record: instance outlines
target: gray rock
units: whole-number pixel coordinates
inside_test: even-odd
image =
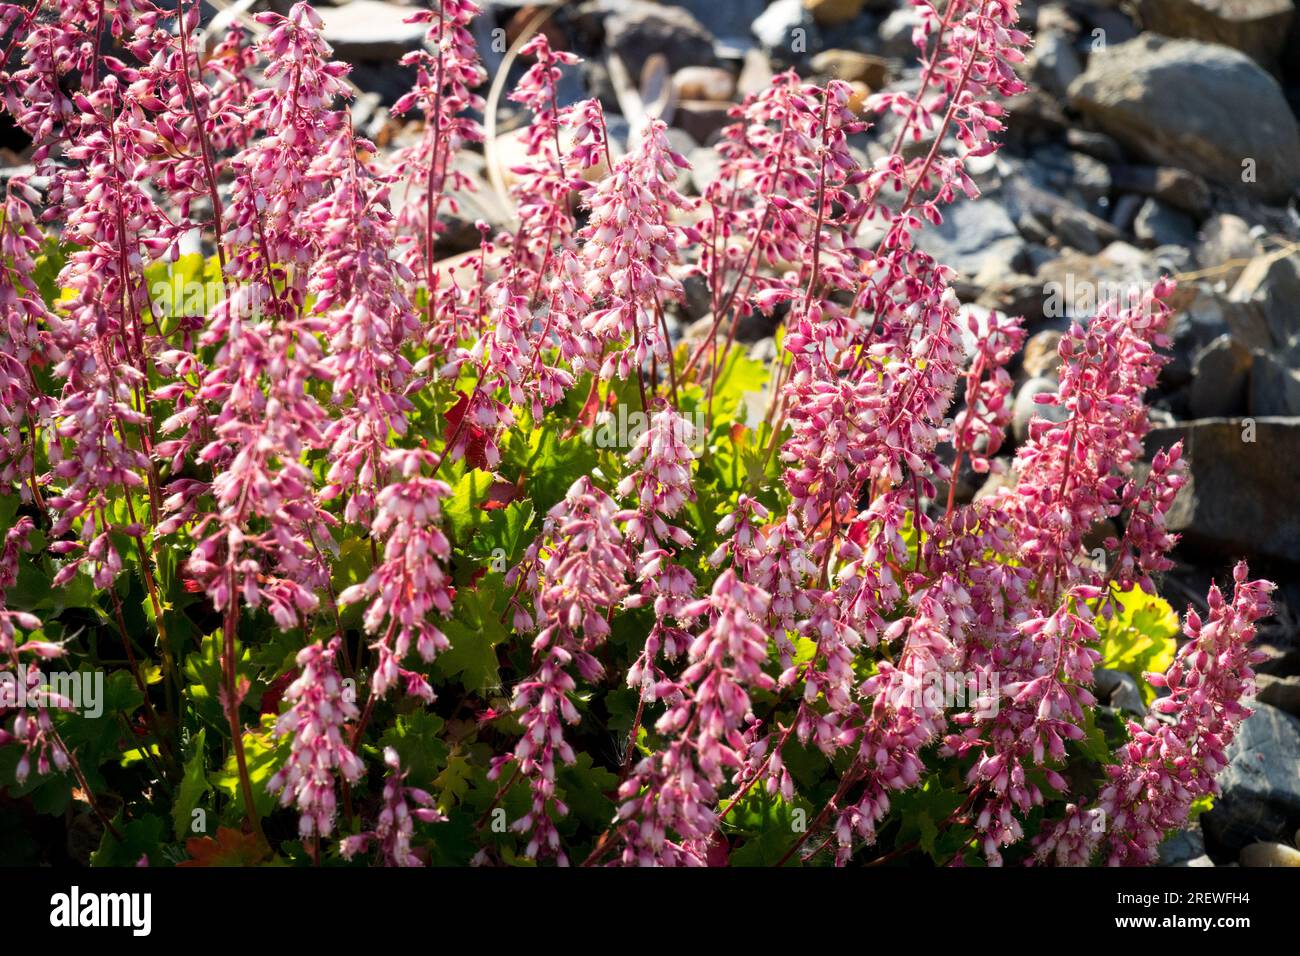
[[[1244,867],[1300,867],[1300,850],[1279,842],[1259,842],[1248,846],[1241,850],[1238,862]]]
[[[1138,240],[1150,246],[1176,245],[1189,248],[1196,243],[1196,227],[1192,219],[1186,214],[1154,198],[1148,198],[1139,210],[1134,221],[1134,234]]]
[[[1204,838],[1198,824],[1194,822],[1186,829],[1174,833],[1159,846],[1159,862],[1164,866],[1191,865],[1191,861],[1205,856]]]
[[[1194,359],[1191,385],[1188,400],[1188,411],[1194,418],[1223,417],[1244,413],[1246,407],[1246,394],[1253,358],[1252,353],[1233,339],[1231,335],[1224,334],[1202,349]]]
[[[1185,212],[1198,219],[1206,216],[1210,203],[1210,190],[1204,179],[1185,170],[1172,167],[1118,164],[1109,167],[1114,187],[1119,190],[1154,198]]]
[[[958,202],[944,210],[942,224],[918,232],[916,246],[940,262],[968,276],[977,275],[990,259],[1013,263],[1024,249],[1024,243],[1007,211],[993,199],[983,198],[978,200]]]
[[[1145,34],[1129,42],[1105,47],[1091,56],[1086,72],[1069,86],[1069,103],[1134,152],[1155,163],[1179,166],[1266,200],[1283,199],[1300,184],[1300,131],[1276,80],[1244,54],[1227,47]],[[1243,181],[1245,163],[1254,162],[1254,182]]]
[[[984,288],[976,300],[979,305],[1013,315],[1020,315],[1030,324],[1042,321],[1044,299],[1042,282],[1033,276],[1012,272],[1004,275]]]
[[[1103,0],[1094,3],[1087,0],[1083,0],[1076,8],[1090,29],[1085,27],[1080,42],[1090,54],[1093,50],[1094,42],[1099,39],[1109,45],[1118,45],[1129,41],[1138,36],[1139,32],[1131,15],[1120,8],[1120,3]]]
[[[878,31],[884,55],[902,59],[911,62],[917,57],[918,51],[912,40],[912,32],[919,19],[914,7],[908,4],[890,13],[882,23]]]
[[[1268,68],[1274,65],[1287,40],[1287,34],[1294,15],[1294,0],[1141,0],[1141,11],[1144,28],[1171,37],[1187,38],[1226,45],[1242,51]]]
[[[623,60],[632,78],[639,78],[646,60],[654,53],[662,53],[667,59],[671,70],[675,71],[689,65],[715,65],[714,37],[689,11],[677,6],[665,6],[640,0],[627,0],[604,20],[606,45]]]
[[[716,178],[721,168],[721,158],[713,148],[698,148],[691,151],[687,156],[690,167],[690,176],[696,192],[703,195],[709,184],[713,182]]]
[[[1036,333],[1027,340],[1023,349],[1022,366],[1025,372],[1030,378],[1057,379],[1061,360],[1059,353],[1059,347],[1064,335],[1058,330],[1048,329]]]
[[[1255,258],[1246,266],[1229,294],[1229,301],[1245,305],[1257,315],[1267,329],[1270,341],[1268,345],[1279,354],[1295,356],[1300,350],[1300,286],[1300,253],[1283,250]]]
[[[1253,354],[1254,362],[1250,378],[1250,390],[1249,407],[1250,414],[1258,416],[1279,416],[1300,415],[1300,373],[1281,363],[1270,352],[1259,350]]]
[[[1256,679],[1258,700],[1284,711],[1294,716],[1300,717],[1300,676],[1280,677],[1268,674],[1257,674]]]
[[[1058,30],[1048,30],[1037,33],[1034,45],[1027,58],[1027,71],[1033,84],[1059,98],[1063,98],[1069,86],[1083,71],[1083,65],[1070,37]]]
[[[1185,457],[1190,460],[1189,481],[1180,491],[1166,518],[1169,530],[1183,534],[1182,544],[1187,550],[1211,553],[1220,561],[1225,556],[1258,556],[1300,562],[1300,512],[1291,505],[1300,499],[1300,472],[1294,465],[1300,458],[1300,418],[1263,418],[1247,419],[1211,418],[1155,428],[1146,437],[1148,453],[1183,440]]]
[[[374,0],[353,0],[345,5],[336,7],[322,7],[317,10],[323,22],[322,36],[334,49],[336,57],[346,60],[395,60],[408,51],[419,47],[427,29],[427,24],[410,24],[403,22],[413,12],[410,7]]]
[[[1044,317],[1083,319],[1095,314],[1100,303],[1109,302],[1122,306],[1136,299],[1156,281],[1160,273],[1159,267],[1151,255],[1127,243],[1113,242],[1096,255],[1068,252],[1044,264],[1038,271],[1038,278],[1043,282]]]
[[[1145,716],[1147,711],[1138,682],[1134,676],[1126,672],[1110,669],[1100,668],[1095,671],[1095,677],[1097,696],[1109,706],[1118,710],[1139,716]]]
[[[1110,224],[1091,216],[1082,210],[1066,206],[1062,206],[1053,209],[1050,215],[1049,224],[1051,231],[1065,247],[1087,254],[1094,254],[1100,251],[1104,246],[1103,236],[1114,231]]]
[[[1034,400],[1039,394],[1056,394],[1058,387],[1057,382],[1047,378],[1031,378],[1024,383],[1017,392],[1013,408],[1012,431],[1017,441],[1023,441],[1029,436],[1030,422],[1037,417],[1053,422],[1063,422],[1068,416],[1068,410],[1061,406],[1040,404]]]
[[[1099,208],[1098,202],[1108,196],[1112,188],[1112,176],[1106,163],[1086,154],[1069,150],[1057,144],[1053,143],[1032,152],[1032,164],[1025,170],[1030,180],[1046,189],[1068,198],[1095,211]]]
[[[1235,260],[1250,260],[1263,251],[1252,235],[1249,224],[1238,216],[1227,213],[1222,213],[1210,217],[1202,224],[1199,243],[1195,250],[1198,265],[1203,268],[1219,267]],[[1230,285],[1237,280],[1245,267],[1245,262],[1224,268],[1221,278]]]
[[[806,55],[818,51],[822,44],[820,31],[811,14],[803,5],[801,0],[776,0],[752,23],[752,32],[762,45],[774,58],[786,63],[796,63]],[[803,45],[803,50],[795,48]]]
[[[1106,134],[1072,127],[1066,132],[1066,143],[1071,149],[1085,154],[1110,164],[1120,163],[1123,159],[1123,152],[1118,142]]]
[[[765,0],[687,0],[661,0],[664,4],[684,8],[706,29],[717,39],[727,45],[741,47],[752,42],[751,35],[751,24],[764,12]]]
[[[1242,724],[1228,751],[1229,764],[1217,778],[1222,792],[1210,810],[1200,818],[1207,838],[1230,851],[1236,852],[1257,841],[1281,841],[1290,836],[1300,818],[1300,762],[1295,758],[1300,749],[1300,720],[1266,704],[1256,704],[1255,713]]]
[[[1074,180],[1077,185],[1087,182],[1086,174],[1076,181],[1074,171],[1082,172],[1093,161],[1075,154],[1055,154],[1064,160],[1064,166],[1055,170],[1060,179],[1055,179],[1051,167],[1034,163],[1027,168],[1028,177],[1010,179],[1005,183],[1000,196],[1008,212],[1027,237],[1031,238],[1035,223],[1045,225],[1069,247],[1088,254],[1098,253],[1107,244],[1123,238],[1122,233],[1111,224],[1089,212],[1050,189],[1036,184],[1035,179],[1050,185]],[[1080,190],[1071,190],[1083,200]],[[1047,150],[1042,152],[1050,158],[1053,154]]]

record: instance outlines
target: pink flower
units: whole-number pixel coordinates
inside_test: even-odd
[[[347,859],[351,859],[359,852],[364,852],[371,842],[379,843],[382,858],[386,866],[399,867],[420,867],[424,863],[411,849],[415,820],[426,823],[445,822],[446,818],[437,810],[432,796],[424,790],[404,785],[407,773],[402,771],[398,754],[393,747],[385,747],[383,760],[389,769],[383,790],[383,806],[374,830],[347,837],[341,841],[340,852]]]
[[[336,771],[350,784],[358,781],[365,767],[344,739],[345,723],[359,717],[351,691],[345,688],[334,665],[334,659],[342,642],[335,636],[326,647],[316,643],[303,648],[296,657],[301,673],[283,695],[291,706],[278,719],[275,729],[276,736],[293,735],[290,756],[284,765],[273,774],[267,785],[270,792],[280,794],[280,805],[296,804],[300,812],[300,835],[305,839],[315,834],[324,837],[332,832],[336,811],[334,775]]]
[[[1149,865],[1157,859],[1157,849],[1168,831],[1183,826],[1195,799],[1218,792],[1215,775],[1229,763],[1225,752],[1241,722],[1252,712],[1242,701],[1253,693],[1253,665],[1261,655],[1249,647],[1255,633],[1254,622],[1272,612],[1268,596],[1275,586],[1264,580],[1248,581],[1248,568],[1241,562],[1234,569],[1234,595],[1230,604],[1213,585],[1207,599],[1209,614],[1205,620],[1189,608],[1184,629],[1187,639],[1165,674],[1147,674],[1147,682],[1168,692],[1154,703],[1143,725],[1129,723],[1130,741],[1115,752],[1117,762],[1106,767],[1110,779],[1089,809],[1071,803],[1064,816],[1036,840],[1035,861],[1062,865],[1086,865],[1100,848],[1109,865]]]
[[[452,493],[446,483],[418,475],[421,467],[432,463],[429,453],[393,451],[384,460],[403,475],[403,480],[387,486],[379,493],[371,534],[385,541],[383,560],[363,583],[348,588],[337,596],[340,604],[351,604],[373,597],[363,620],[368,633],[382,635],[373,646],[378,656],[372,679],[373,693],[381,699],[400,677],[405,680],[407,692],[431,702],[435,694],[423,676],[400,667],[413,645],[427,663],[450,646],[446,637],[430,620],[431,615],[447,616],[453,607],[450,580],[445,567],[451,556],[450,545],[441,529],[441,501]]]

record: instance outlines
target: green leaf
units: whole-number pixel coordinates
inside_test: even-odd
[[[509,636],[501,621],[506,605],[499,578],[489,577],[481,580],[478,587],[458,590],[453,618],[442,623],[441,628],[451,643],[451,648],[438,656],[434,665],[446,678],[458,678],[466,689],[478,692],[490,690],[500,685],[499,664],[495,647]]]
[[[471,779],[474,775],[474,768],[466,757],[458,752],[447,757],[446,767],[434,782],[434,788],[437,795],[437,804],[440,810],[446,812],[460,803],[469,791]]]
[[[206,775],[206,731],[201,729],[192,739],[193,755],[184,765],[183,775],[172,810],[172,817],[175,835],[179,840],[191,836],[192,814],[205,794],[212,789]]]
[[[262,715],[259,731],[246,730],[243,735],[245,757],[255,804],[259,815],[266,816],[274,810],[278,797],[267,789],[267,784],[274,773],[287,759],[291,742],[289,737],[275,738],[273,731],[277,719],[271,715]],[[223,767],[210,776],[211,783],[227,797],[227,814],[230,820],[243,820],[243,802],[235,754],[231,751]]]
[[[1165,600],[1142,591],[1137,585],[1125,591],[1112,584],[1111,591],[1095,621],[1099,636],[1099,648],[1103,658],[1100,666],[1128,673],[1137,679],[1146,703],[1150,704],[1157,694],[1144,680],[1145,672],[1164,672],[1172,662],[1176,651],[1176,637],[1180,629],[1178,616]]]
[[[559,781],[564,790],[564,799],[575,818],[595,828],[609,824],[614,814],[614,804],[608,795],[617,789],[619,781],[617,775],[602,767],[593,766],[593,759],[589,753],[578,753],[574,765],[562,768]]]
[[[409,785],[426,788],[433,784],[439,773],[447,764],[449,748],[440,736],[445,726],[444,720],[438,715],[424,711],[417,711],[408,715],[399,716],[392,727],[380,739],[380,747],[393,747],[398,754],[402,770],[408,774]]]
[[[896,843],[899,847],[915,842],[928,855],[937,862],[941,862],[936,843],[950,816],[962,803],[965,797],[962,793],[943,787],[936,776],[929,776],[921,785],[891,796],[892,813],[901,823]]]
[[[135,866],[142,856],[147,857],[152,865],[161,862],[160,850],[165,839],[165,823],[161,817],[150,815],[126,823],[120,812],[114,822],[122,838],[119,842],[109,830],[105,832],[100,847],[91,857],[91,865],[97,867],[124,867]]]
[[[484,471],[473,470],[467,472],[454,484],[451,495],[443,504],[442,508],[449,537],[456,543],[462,545],[478,530],[488,524],[491,515],[481,507],[487,498],[494,480],[492,475]]]

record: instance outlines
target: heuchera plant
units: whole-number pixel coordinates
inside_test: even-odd
[[[0,387],[3,391],[0,654],[12,694],[0,701],[0,782],[37,812],[62,814],[75,791],[103,825],[96,864],[289,861],[307,864],[812,864],[924,859],[940,865],[1152,863],[1161,839],[1207,801],[1252,689],[1250,642],[1272,586],[1237,567],[1232,589],[1178,626],[1151,579],[1171,566],[1164,516],[1185,476],[1177,445],[1141,469],[1147,392],[1161,368],[1168,283],[1065,334],[1055,420],[1035,419],[997,493],[958,503],[953,472],[994,470],[1010,414],[1008,364],[1025,338],[1019,319],[962,310],[945,269],[914,242],[953,199],[978,195],[966,163],[995,151],[1003,97],[1022,92],[1016,0],[917,1],[920,89],[875,94],[857,116],[846,84],[808,85],[789,72],[737,106],[718,146],[720,170],[698,199],[678,191],[684,161],[655,120],[619,149],[595,100],[561,106],[556,85],[576,59],[536,35],[519,52],[531,64],[510,97],[532,114],[514,176],[515,222],[454,264],[440,256],[441,217],[468,185],[455,156],[483,139],[472,2],[444,0],[410,18],[428,26],[426,50],[407,56],[416,84],[395,107],[423,131],[387,158],[352,128],[347,80],[306,3],[207,39],[194,0],[49,0],[1,7],[3,108],[33,142],[33,173],[8,177],[0,231]],[[1091,689],[1099,666],[1147,670],[1151,716],[1125,726],[1099,707]],[[713,327],[693,344],[676,340],[670,320],[689,280],[707,293]],[[736,345],[737,326],[756,311],[779,318],[776,359],[764,365]],[[91,718],[53,671],[103,681],[102,714]],[[869,163],[849,143],[871,121],[887,130]]]

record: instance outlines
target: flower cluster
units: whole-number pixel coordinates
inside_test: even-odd
[[[341,642],[336,637],[326,646],[315,644],[306,647],[296,656],[301,673],[285,692],[285,698],[291,705],[276,722],[276,735],[294,735],[287,763],[270,778],[268,790],[279,794],[282,805],[296,804],[300,814],[300,834],[305,838],[315,835],[326,837],[332,832],[336,816],[335,771],[348,783],[358,782],[365,768],[344,738],[346,723],[359,716],[351,691],[343,684],[334,663]]]
[[[1237,568],[1232,601],[1212,590],[1207,615],[1192,614],[1151,716],[1098,748],[1094,672],[1124,596],[1155,593],[1176,541],[1168,517],[1187,479],[1179,445],[1144,460],[1148,396],[1166,359],[1169,283],[1069,328],[1061,340],[1059,386],[1010,457],[1011,365],[1026,336],[1019,318],[962,307],[951,270],[918,247],[917,235],[978,190],[968,163],[993,151],[1025,45],[1015,0],[917,0],[920,80],[858,101],[848,83],[812,84],[789,71],[734,106],[718,140],[719,170],[691,199],[665,122],[634,117],[626,152],[599,99],[564,102],[562,26],[519,40],[522,74],[508,97],[531,121],[488,144],[475,3],[440,0],[410,14],[426,44],[403,58],[414,84],[392,109],[419,126],[354,128],[348,65],[333,59],[319,16],[306,2],[244,18],[208,48],[195,0],[66,0],[57,6],[0,4],[0,103],[31,146],[32,174],[7,178],[0,227],[0,489],[13,496],[0,511],[0,657],[37,702],[0,732],[16,750],[19,783],[68,769],[112,836],[119,825],[93,800],[109,779],[140,782],[121,819],[154,813],[195,762],[229,753],[242,799],[212,807],[255,837],[275,834],[252,787],[262,770],[318,862],[342,815],[340,853],[405,867],[456,856],[479,863],[534,861],[712,866],[734,858],[839,862],[898,833],[899,803],[920,798],[946,808],[918,843],[937,862],[1145,863],[1222,770],[1252,682],[1250,641],[1272,586]],[[120,694],[139,762],[95,741],[35,664],[124,653],[139,702]],[[472,182],[464,153],[479,147],[515,216],[498,228],[479,222],[478,249],[446,259],[447,220]],[[781,325],[769,364],[737,347],[739,325],[758,314]],[[616,450],[597,437],[630,410],[646,427]],[[962,470],[1003,475],[997,492],[961,500]],[[159,298],[157,282],[203,286],[198,309]],[[799,810],[807,826],[754,836],[755,821]],[[195,736],[217,704],[227,720],[219,742]],[[82,773],[78,760],[113,758],[114,774]],[[280,743],[247,732],[265,718]],[[918,850],[899,835],[886,857]],[[512,139],[523,155],[498,169]]]

